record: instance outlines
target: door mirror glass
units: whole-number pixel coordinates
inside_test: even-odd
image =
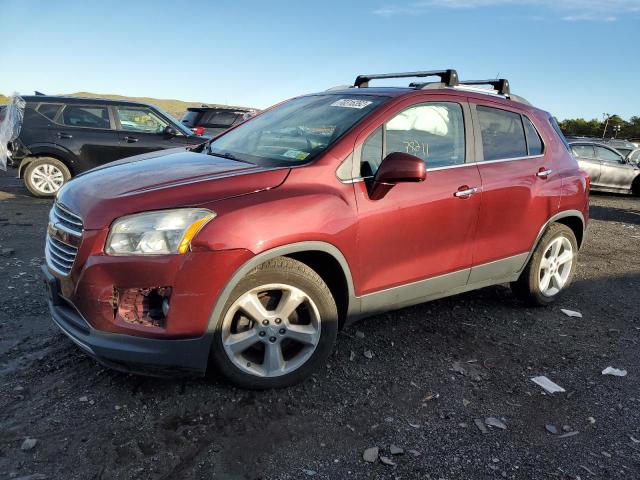
[[[167,137],[174,137],[179,134],[178,133],[176,129],[171,126],[167,125],[163,130],[163,134]]]
[[[401,152],[393,152],[386,156],[380,165],[374,177],[371,188],[370,195],[371,199],[376,200],[384,197],[389,190],[397,183],[414,182],[423,182],[426,178],[426,164],[422,159],[413,155]]]

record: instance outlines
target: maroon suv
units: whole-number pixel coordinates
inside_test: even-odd
[[[588,176],[579,169],[551,115],[510,94],[508,81],[461,82],[454,70],[359,76],[354,87],[299,97],[277,105],[203,146],[156,152],[119,161],[82,174],[62,188],[51,211],[46,244],[46,273],[51,313],[56,324],[80,347],[106,365],[130,371],[181,371],[204,374],[208,367],[216,368],[238,385],[258,388],[279,387],[299,382],[327,360],[340,328],[353,319],[495,284],[510,283],[515,294],[531,304],[547,305],[571,284],[588,217]],[[408,88],[369,88],[369,81],[378,78],[439,76],[440,82],[414,83]]]

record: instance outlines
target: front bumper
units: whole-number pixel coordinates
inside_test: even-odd
[[[84,351],[106,366],[115,369],[129,372],[160,375],[173,375],[182,373],[204,375],[206,372],[212,338],[208,333],[198,338],[180,339],[165,339],[147,338],[101,331],[93,328],[72,305],[60,296],[59,280],[48,271],[47,266],[42,267],[48,294],[48,301],[50,313],[55,324],[75,343]]]

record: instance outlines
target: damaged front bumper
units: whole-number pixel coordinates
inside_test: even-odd
[[[198,338],[180,339],[165,339],[149,338],[97,330],[91,326],[73,306],[60,295],[59,280],[48,271],[47,266],[42,267],[48,294],[48,304],[53,321],[66,335],[84,351],[106,366],[122,371],[155,375],[189,374],[204,375],[206,371],[212,338],[208,333]]]

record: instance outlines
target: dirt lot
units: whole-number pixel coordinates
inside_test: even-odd
[[[524,308],[503,285],[370,318],[340,334],[335,351],[326,368],[302,385],[286,390],[263,392],[241,391],[213,378],[173,380],[141,377],[106,370],[85,355],[53,326],[47,315],[39,274],[49,201],[30,198],[18,180],[0,172],[0,253],[0,289],[0,479],[163,479],[186,478],[227,479],[348,479],[613,478],[640,479],[640,199],[617,196],[592,195],[588,242],[580,255],[576,282],[558,305],[542,309]],[[548,396],[529,379],[544,374],[565,388],[567,392]],[[375,446],[396,465],[363,462],[363,450]],[[491,428],[483,434],[473,420],[489,417],[501,419],[507,429]],[[627,377],[602,376],[601,372],[607,365],[628,370]],[[568,318],[559,308],[581,311],[584,318]],[[404,449],[404,455],[390,455],[390,444]],[[555,435],[544,429],[550,423],[559,430]],[[362,355],[366,349],[374,354],[370,359]]]

